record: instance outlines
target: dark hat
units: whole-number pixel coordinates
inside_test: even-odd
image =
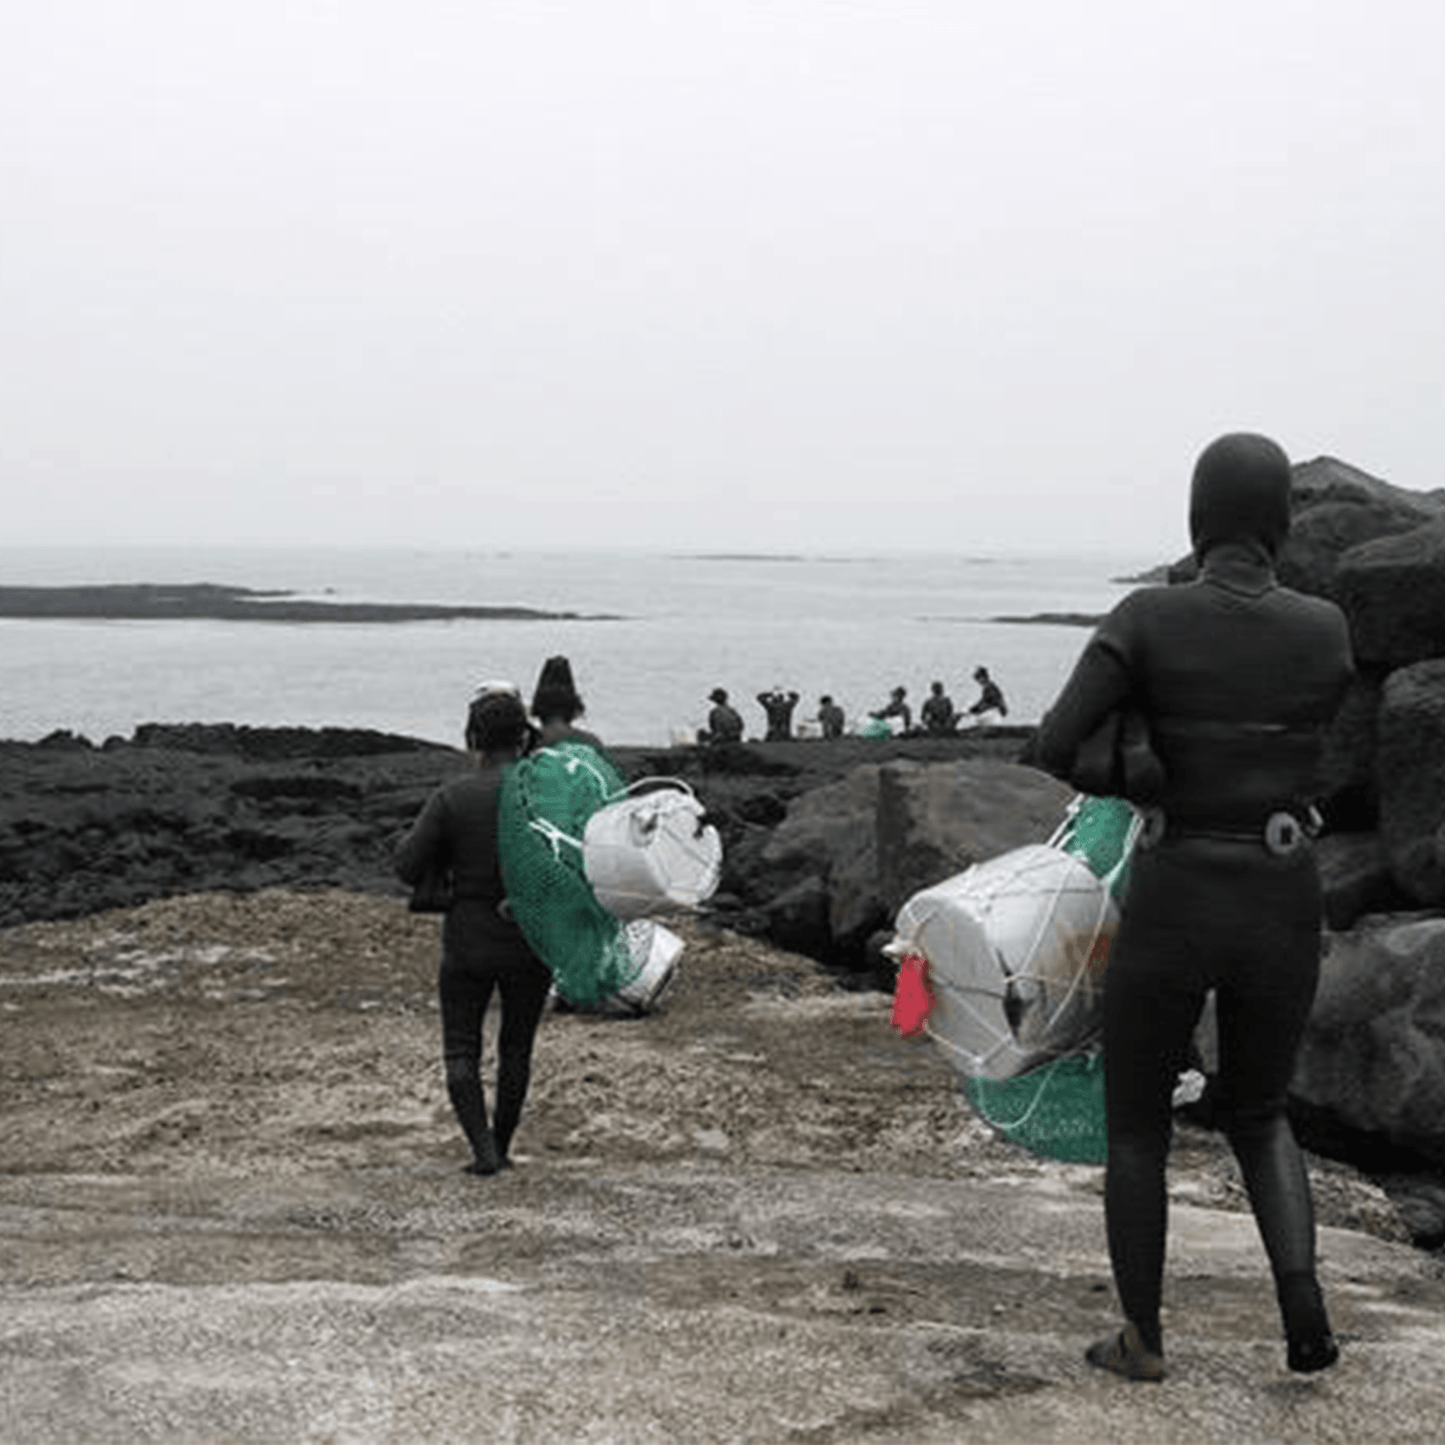
[[[1201,560],[1212,546],[1228,541],[1258,541],[1273,555],[1282,544],[1289,530],[1292,473],[1288,457],[1279,445],[1263,435],[1236,432],[1216,439],[1202,452],[1194,468],[1191,487],[1189,522],[1195,556]]]
[[[526,736],[527,727],[526,714],[520,697],[515,691],[497,690],[482,690],[473,700],[469,707],[465,729],[466,746],[481,753],[505,746],[520,747]]]
[[[560,716],[569,722],[584,711],[583,702],[576,690],[569,660],[566,656],[558,655],[547,659],[542,668],[531,703],[531,714],[541,720]]]
[[[975,669],[972,675],[974,680],[981,681],[987,679],[989,675],[986,667],[979,665]]]
[[[714,689],[709,695],[709,700],[715,703],[724,704],[728,701],[728,695],[725,689],[719,687]]]

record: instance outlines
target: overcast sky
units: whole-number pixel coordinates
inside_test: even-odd
[[[338,542],[494,547],[543,543],[797,550],[1117,548],[1179,550],[1192,457],[1220,430],[1266,430],[1299,459],[1331,453],[1408,488],[1445,486],[1445,7],[1436,0],[1044,0],[1008,5],[966,0],[566,0],[487,4],[487,0],[16,0],[0,22],[0,492],[8,542]]]

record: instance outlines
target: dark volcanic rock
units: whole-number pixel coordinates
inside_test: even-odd
[[[933,886],[977,863],[1025,845],[1045,841],[1061,821],[1074,790],[1034,768],[1005,763],[961,760],[952,763],[924,764],[906,761],[888,764],[880,771],[876,820],[877,887],[890,917],[914,893]]]
[[[1368,917],[1349,933],[1332,936],[1322,964],[1319,988],[1292,1084],[1292,1092],[1306,1104],[1335,1118],[1350,1130],[1380,1138],[1395,1147],[1445,1165],[1445,1053],[1437,1045],[1445,1017],[1445,919],[1424,913]]]
[[[365,730],[150,724],[98,748],[68,732],[35,744],[0,741],[0,924],[74,916],[176,894],[214,890],[246,892],[270,886],[339,887],[393,896],[404,891],[391,872],[392,848],[438,782],[470,765],[464,753],[424,741]],[[766,904],[806,875],[788,878],[753,866],[794,799],[843,775],[860,760],[908,756],[927,759],[976,754],[1012,757],[1027,729],[985,729],[969,739],[784,743],[720,749],[612,750],[627,776],[679,775],[696,790],[725,841],[722,915],[740,926],[767,932]],[[785,910],[789,939],[798,948],[819,937],[800,925],[808,910]]]
[[[1376,478],[1335,458],[1323,457],[1297,465],[1293,470],[1292,502],[1295,509],[1290,532],[1277,564],[1281,581],[1299,590],[1337,600],[1336,574],[1345,553],[1364,543],[1410,531],[1445,514],[1439,494],[1411,492]]]
[[[248,761],[274,761],[291,759],[356,758],[414,752],[453,753],[452,749],[410,737],[364,729],[281,727],[251,727],[244,724],[143,724],[134,731],[133,744],[138,747],[231,756]]]
[[[546,612],[528,607],[409,604],[337,603],[299,598],[290,593],[204,583],[171,585],[140,583],[49,587],[29,586],[0,586],[0,616],[20,617],[158,619],[197,618],[290,623],[393,623],[461,619],[501,620],[582,619],[576,612]]]
[[[1370,666],[1394,668],[1445,655],[1445,520],[1438,520],[1401,534],[1377,538],[1350,550],[1341,560],[1335,579],[1337,598],[1349,618],[1357,661]]]
[[[1373,832],[1355,833],[1342,832],[1325,836],[1316,847],[1323,895],[1325,922],[1330,929],[1347,930],[1363,915],[1413,907],[1413,901],[1400,889],[1392,874],[1388,856],[1378,834]]]
[[[1380,795],[1380,830],[1395,881],[1418,904],[1445,904],[1445,873],[1437,848],[1437,836],[1445,818],[1445,662],[1444,658],[1397,670],[1387,680],[1380,712],[1377,759]]]
[[[1363,544],[1409,532],[1429,522],[1445,519],[1445,491],[1423,493],[1397,487],[1333,457],[1319,457],[1292,467],[1292,527],[1277,561],[1280,581],[1298,590],[1338,600],[1336,578],[1345,554]],[[1139,580],[1182,583],[1197,575],[1197,565],[1190,554],[1146,574]]]
[[[1375,762],[1378,716],[1382,691],[1381,681],[1369,676],[1357,676],[1351,685],[1327,733],[1320,768],[1320,791],[1329,801],[1325,814],[1331,828],[1340,831],[1366,831],[1377,826],[1379,791]]]
[[[1061,817],[1072,791],[1040,772],[997,758],[947,761],[898,760],[858,764],[841,780],[808,790],[790,804],[786,818],[754,847],[744,846],[733,862],[732,889],[750,899],[769,938],[839,967],[869,970],[869,939],[890,926],[898,907],[913,893],[961,871],[975,861],[1048,836]]]
[[[433,745],[354,729],[139,728],[136,742],[106,748],[0,743],[0,923],[73,916],[177,893],[221,889],[248,891],[277,884],[351,887],[372,892],[400,892],[389,867],[393,842],[440,779],[466,765],[464,754]]]

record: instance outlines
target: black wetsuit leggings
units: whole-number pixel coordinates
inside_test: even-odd
[[[1111,1262],[1123,1310],[1150,1349],[1161,1350],[1160,1310],[1167,1213],[1165,1175],[1176,1077],[1187,1066],[1192,1036],[1208,990],[1215,989],[1219,1039],[1219,1117],[1239,1162],[1278,1291],[1286,1332],[1292,1339],[1325,1329],[1315,1276],[1315,1229],[1308,1177],[1285,1112],[1286,1092],[1315,992],[1320,952],[1320,888],[1313,858],[1305,849],[1286,859],[1270,857],[1259,843],[1182,838],[1136,855],[1128,898],[1106,975],[1105,1060],[1109,1150],[1106,1174],[1106,1215]]]
[[[491,969],[443,957],[439,982],[445,1074],[450,1102],[473,1150],[475,1164],[486,1166],[505,1160],[522,1111],[529,1083],[533,1044],[551,983],[551,974],[539,963],[508,963]],[[493,1125],[489,1134],[480,1074],[484,1017],[494,989],[500,991],[502,1015],[498,1041],[498,1070]]]

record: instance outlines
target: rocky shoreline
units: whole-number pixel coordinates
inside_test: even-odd
[[[0,927],[72,919],[193,895],[249,896],[269,890],[341,891],[400,903],[405,891],[391,873],[391,849],[437,783],[470,765],[464,752],[419,740],[360,730],[150,724],[100,747],[65,733],[36,743],[0,743]],[[1068,789],[1016,762],[1029,728],[979,729],[959,737],[814,740],[718,748],[612,749],[627,776],[675,776],[692,786],[724,838],[725,876],[705,915],[709,926],[805,957],[845,990],[880,991],[891,987],[892,965],[878,954],[894,909],[917,888],[986,856],[1047,836],[1070,797]],[[1357,1033],[1339,1020],[1338,995],[1351,989],[1330,971],[1349,950],[1335,938],[1327,954],[1319,1027],[1306,1043],[1295,1111],[1302,1137],[1319,1153],[1351,1162],[1387,1185],[1417,1243],[1432,1250],[1445,1241],[1445,1176],[1436,1153],[1349,1102],[1362,1086],[1336,1077]],[[1417,1072],[1429,1062],[1407,1047]]]
[[[470,765],[464,752],[427,741],[358,729],[258,728],[225,724],[149,724],[99,745],[63,731],[35,743],[0,741],[0,925],[71,917],[184,892],[218,889],[249,892],[268,887],[338,887],[396,897],[404,891],[391,873],[391,848],[438,782]],[[1029,729],[999,727],[952,739],[814,740],[713,749],[613,747],[612,754],[629,778],[675,774],[694,787],[723,834],[728,859],[748,859],[800,795],[839,780],[864,762],[1017,757]],[[719,908],[747,932],[766,933],[766,889],[733,870],[725,876]]]

